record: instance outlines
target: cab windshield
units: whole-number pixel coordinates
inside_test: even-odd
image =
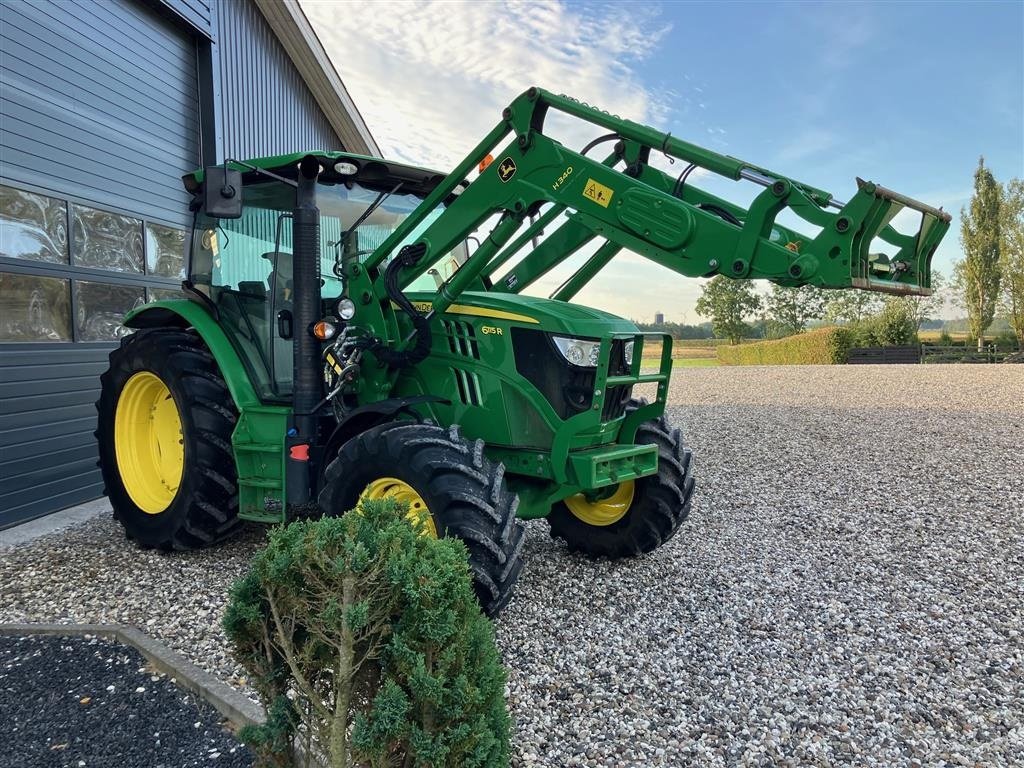
[[[260,182],[245,186],[243,215],[237,219],[211,219],[200,212],[193,236],[190,264],[190,279],[218,308],[222,325],[238,347],[263,399],[282,399],[291,394],[293,369],[291,340],[280,335],[290,330],[282,319],[292,311],[293,293],[291,212],[295,204],[295,188],[277,181]],[[321,291],[326,315],[345,288],[334,267],[342,258],[364,262],[422,202],[416,195],[384,192],[384,197],[368,216],[363,215],[382,193],[357,184],[319,184],[316,199],[320,212]],[[409,290],[434,290],[466,261],[465,245],[441,258],[410,286]],[[440,206],[394,250],[412,241],[443,212]]]

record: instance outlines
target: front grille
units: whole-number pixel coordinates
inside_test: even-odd
[[[547,333],[534,329],[512,327],[511,334],[517,371],[533,384],[545,397],[561,419],[567,419],[590,408],[592,404],[595,379],[595,369],[575,366],[568,363],[557,350]],[[602,412],[602,420],[610,420],[622,416],[631,393],[631,386],[618,386],[609,389]],[[624,359],[624,341],[614,339],[610,359],[610,375],[626,375],[629,371]]]

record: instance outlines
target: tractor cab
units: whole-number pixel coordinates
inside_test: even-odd
[[[293,380],[292,342],[296,334],[294,306],[296,298],[292,217],[296,204],[295,182],[299,160],[309,155],[295,154],[227,164],[232,177],[235,207],[228,217],[222,207],[211,216],[201,193],[205,173],[199,170],[185,177],[186,188],[195,193],[195,222],[191,241],[187,287],[192,296],[216,313],[263,400],[286,402],[291,395]],[[343,265],[362,262],[400,226],[444,176],[433,171],[344,153],[331,152],[314,155],[322,168],[317,181],[315,202],[320,211],[319,262],[321,316],[330,316],[344,289]],[[413,289],[435,290],[440,280],[450,277],[466,259],[465,244],[449,252],[419,278]],[[443,204],[406,239],[412,240],[444,211]],[[208,170],[224,173],[223,166]],[[214,183],[226,184],[226,175]]]

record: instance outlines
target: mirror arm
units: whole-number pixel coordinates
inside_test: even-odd
[[[295,181],[258,167],[245,162],[232,159],[225,159],[224,164],[225,174],[228,169],[229,163],[244,167],[259,174],[273,179],[286,184],[294,188],[298,188],[298,183]]]

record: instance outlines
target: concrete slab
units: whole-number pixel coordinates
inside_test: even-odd
[[[29,542],[47,534],[56,533],[102,515],[111,515],[112,511],[108,500],[104,497],[29,521],[13,527],[0,531],[0,550]]]

